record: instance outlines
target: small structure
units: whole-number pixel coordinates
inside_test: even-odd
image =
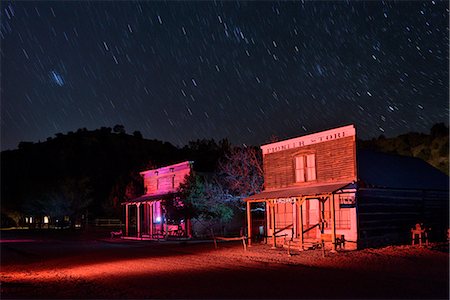
[[[422,242],[424,238],[427,246],[428,246],[428,235],[427,228],[423,227],[424,226],[418,223],[417,223],[414,228],[411,229],[412,239],[412,245],[416,244],[415,243],[416,237],[418,237],[419,241],[419,245],[422,246]]]
[[[265,184],[264,191],[247,198],[248,243],[250,244],[258,229],[252,226],[251,205],[256,202],[265,203],[265,235],[274,247],[288,240],[291,247],[297,247],[301,250],[311,247],[315,247],[323,243],[335,250],[338,245],[345,245],[346,249],[409,241],[411,226],[421,221],[437,229],[436,233],[446,230],[448,222],[448,176],[419,159],[368,151],[356,151],[356,131],[354,125],[350,125],[317,133],[265,145],[262,146]]]
[[[191,174],[193,162],[188,161],[155,169],[144,171],[140,173],[144,180],[144,186],[145,194],[135,199],[130,200],[123,203],[125,207],[125,232],[123,238],[134,239],[165,239],[169,237],[186,238],[191,237],[191,226],[190,219],[186,216],[180,214],[184,205],[183,201],[177,191],[181,183],[185,182],[185,178]]]

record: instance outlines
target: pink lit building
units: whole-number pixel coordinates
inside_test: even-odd
[[[189,219],[179,213],[183,211],[183,200],[177,192],[180,184],[184,182],[185,178],[191,174],[193,164],[192,160],[163,167],[156,169],[144,171],[139,174],[143,177],[145,194],[137,198],[123,203],[125,207],[125,232],[123,238],[134,239],[164,239],[169,237],[186,238],[191,237],[191,224]]]

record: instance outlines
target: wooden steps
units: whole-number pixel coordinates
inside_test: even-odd
[[[298,250],[303,250],[316,249],[320,247],[321,245],[321,241],[318,239],[304,239],[303,242],[303,249],[300,249],[300,241],[298,238],[294,238],[294,239],[290,241],[288,240],[283,243],[283,248],[286,248],[286,250],[289,246],[291,249]]]

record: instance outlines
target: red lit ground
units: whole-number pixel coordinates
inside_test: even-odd
[[[430,249],[408,246],[399,246],[329,254],[324,259],[320,251],[307,251],[288,257],[285,250],[273,250],[265,245],[257,245],[244,252],[240,243],[222,242],[216,251],[211,242],[182,244],[102,239],[71,238],[17,239],[13,242],[11,236],[5,237],[2,233],[1,254],[1,298],[108,298],[307,298],[429,298],[449,299],[448,245],[441,245],[440,249]]]

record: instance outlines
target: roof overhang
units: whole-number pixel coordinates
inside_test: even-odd
[[[179,193],[168,193],[164,194],[157,194],[147,195],[143,195],[137,198],[122,202],[122,205],[129,204],[133,204],[145,202],[150,202],[154,201],[163,200],[172,199],[180,195]]]
[[[312,198],[329,195],[335,193],[340,193],[345,192],[356,191],[354,183],[344,182],[339,183],[335,183],[323,185],[314,185],[298,187],[281,189],[267,190],[257,194],[248,197],[243,201],[252,202],[257,202],[277,199],[284,198],[299,198],[301,197]]]

